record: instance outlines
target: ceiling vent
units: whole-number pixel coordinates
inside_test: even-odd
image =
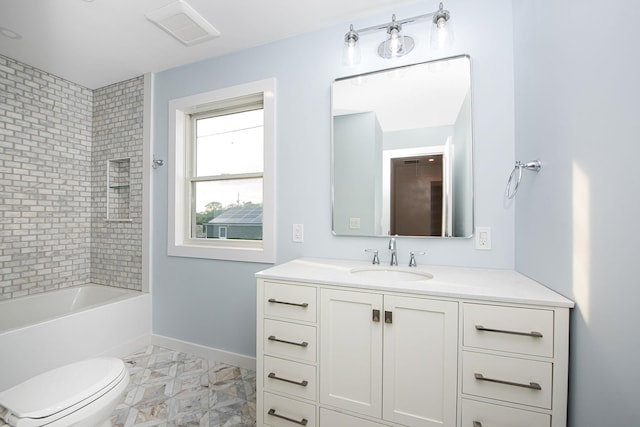
[[[146,18],[171,35],[185,45],[189,46],[209,40],[220,36],[220,32],[189,5],[181,0],[175,2],[146,14]]]

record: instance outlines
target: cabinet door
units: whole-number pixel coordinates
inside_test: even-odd
[[[384,400],[383,419],[413,427],[454,426],[456,418],[457,384],[457,366],[458,304],[455,302],[391,296],[385,296],[384,303],[385,314],[384,337]]]
[[[380,418],[382,414],[382,319],[374,320],[373,310],[381,311],[383,299],[381,295],[355,292],[321,289],[320,343],[320,402],[370,416]]]

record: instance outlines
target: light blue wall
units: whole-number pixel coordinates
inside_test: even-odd
[[[515,45],[516,153],[520,160],[541,159],[543,166],[539,174],[527,174],[516,200],[516,268],[577,302],[571,317],[571,335],[569,427],[640,426],[640,367],[640,346],[638,328],[640,324],[640,267],[638,227],[640,204],[638,160],[640,156],[640,62],[637,43],[640,39],[640,6],[638,2],[617,0],[608,2],[557,0],[515,0],[514,5]],[[616,11],[609,20],[607,11]]]
[[[450,51],[434,51],[428,48],[428,25],[406,26],[406,30],[417,37],[416,50],[397,62],[374,58],[373,45],[367,46],[367,40],[381,40],[383,33],[363,37],[363,63],[348,70],[341,65],[341,46],[349,23],[238,53],[155,74],[154,97],[153,152],[157,158],[167,159],[167,103],[171,99],[270,77],[277,78],[277,259],[279,263],[301,256],[365,259],[364,248],[380,248],[382,260],[388,259],[387,239],[335,237],[331,232],[330,187],[330,86],[334,79],[353,74],[462,54],[471,55],[476,206],[475,217],[478,225],[492,227],[493,251],[475,251],[472,239],[453,240],[398,238],[399,262],[407,263],[409,250],[427,251],[423,263],[514,268],[514,210],[503,205],[504,186],[514,158],[514,117],[512,11],[510,0],[450,0],[446,5],[454,18],[457,45]],[[253,274],[269,265],[167,257],[167,178],[168,166],[154,171],[152,202],[152,246],[153,328],[155,333],[246,355],[255,355],[255,282]],[[436,10],[438,2],[433,0],[366,17],[352,23],[357,28],[388,21],[392,12],[403,18]],[[291,227],[293,223],[305,224],[305,243],[291,243]]]

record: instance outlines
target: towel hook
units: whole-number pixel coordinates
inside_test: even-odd
[[[517,193],[520,184],[522,179],[522,173],[523,169],[532,171],[537,172],[541,169],[541,162],[538,160],[534,160],[526,163],[521,162],[516,160],[514,168],[509,177],[506,189],[506,194],[509,199],[513,199]],[[511,190],[511,186],[514,181],[515,177],[515,185],[512,192]],[[517,173],[517,179],[516,176],[516,171]]]

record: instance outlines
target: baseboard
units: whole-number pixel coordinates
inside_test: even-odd
[[[151,334],[151,344],[191,354],[208,359],[225,363],[247,369],[256,370],[256,358],[213,348],[160,335]]]
[[[150,333],[146,333],[139,336],[129,340],[125,342],[119,343],[117,346],[113,347],[98,356],[110,356],[125,357],[141,350],[150,345],[152,342]]]

